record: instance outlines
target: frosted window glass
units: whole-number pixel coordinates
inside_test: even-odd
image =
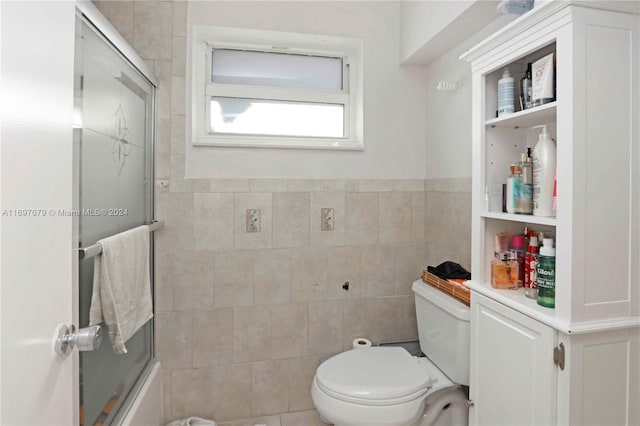
[[[250,99],[213,97],[211,103],[211,132],[216,133],[258,135],[299,136],[306,137],[344,137],[343,123],[344,106],[337,104],[329,104]]]
[[[342,90],[342,59],[338,58],[279,53],[248,51],[224,49],[214,49],[212,55],[212,80],[215,83],[288,88],[330,90],[337,91]]]

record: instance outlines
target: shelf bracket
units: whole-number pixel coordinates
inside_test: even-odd
[[[564,370],[565,364],[565,348],[563,343],[560,343],[559,346],[554,348],[554,352],[553,357],[554,363],[557,364],[560,369],[560,370]]]

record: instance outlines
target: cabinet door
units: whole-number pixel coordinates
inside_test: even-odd
[[[525,315],[476,293],[473,293],[471,307],[471,341],[470,398],[474,403],[470,410],[470,425],[549,425],[556,423],[556,367],[553,360],[553,350],[557,335],[555,330]]]

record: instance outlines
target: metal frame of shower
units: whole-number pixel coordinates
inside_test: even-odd
[[[153,112],[150,119],[151,138],[148,165],[150,169],[149,178],[149,206],[151,219],[155,218],[155,163],[156,141],[156,91],[158,87],[158,81],[150,68],[113,26],[102,14],[91,1],[83,0],[76,0],[76,12],[77,16],[95,29],[97,33],[119,53],[125,61],[129,62],[153,87],[152,98]],[[154,367],[155,351],[154,323],[152,322],[150,327],[151,337],[151,352],[150,360],[141,372],[138,378],[126,396],[120,399],[114,408],[111,415],[105,420],[105,424],[120,424],[122,420],[127,414],[132,404],[136,399]],[[86,258],[87,251],[94,256],[99,248],[91,246],[78,251],[78,259]],[[152,283],[155,283],[154,270],[155,256],[151,256],[150,272]],[[150,225],[151,231],[159,228],[163,225],[163,221],[153,221]],[[154,239],[150,238],[150,251],[154,253]],[[155,284],[152,289],[152,296],[155,301]],[[78,271],[79,263],[76,267]]]

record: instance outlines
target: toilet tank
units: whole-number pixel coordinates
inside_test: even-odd
[[[412,288],[415,298],[417,325],[421,350],[431,361],[455,383],[469,386],[470,318],[470,310],[468,306],[439,290],[425,283],[420,279],[413,283]]]

